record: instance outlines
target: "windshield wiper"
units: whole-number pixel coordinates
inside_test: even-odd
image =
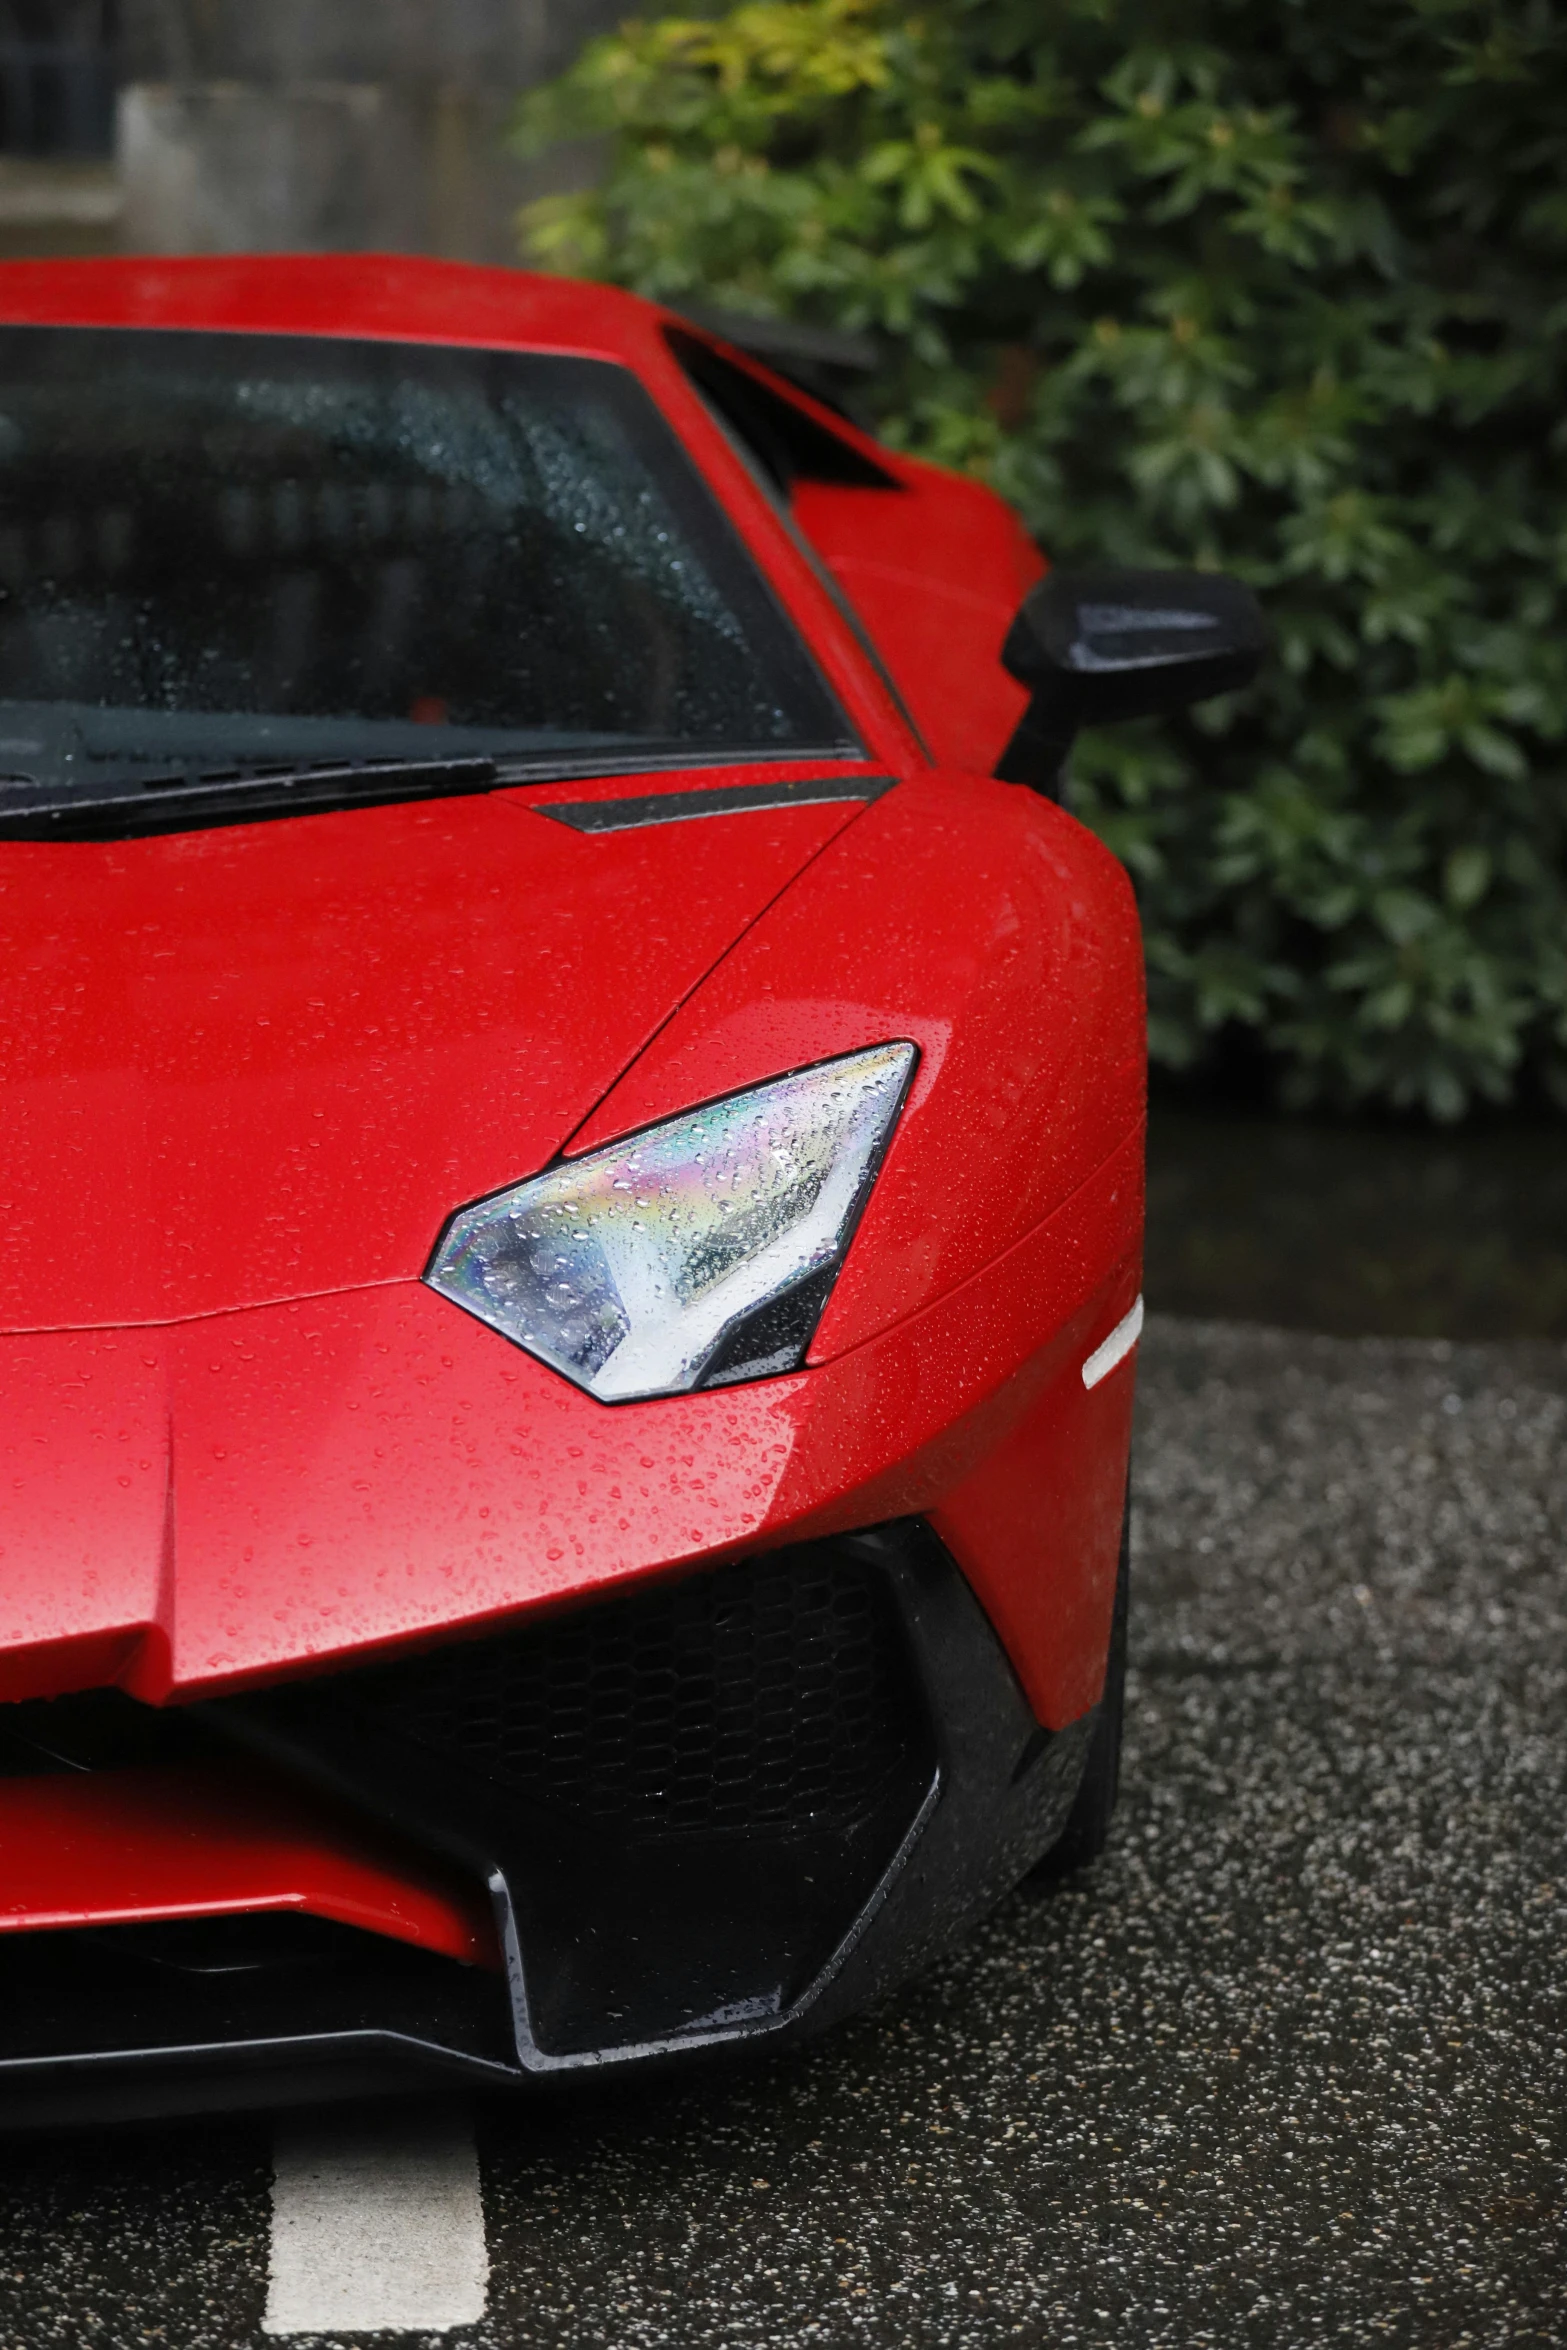
[[[0,839],[77,841],[123,839],[363,806],[486,792],[500,780],[496,761],[485,756],[314,765],[295,769],[151,779],[117,791],[65,797],[39,790],[27,797],[0,797]]]

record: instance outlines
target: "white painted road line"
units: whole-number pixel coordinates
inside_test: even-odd
[[[1091,1389],[1102,1381],[1131,1351],[1138,1341],[1144,1324],[1144,1300],[1140,1293],[1132,1307],[1107,1338],[1084,1362],[1081,1373],[1085,1388]]]
[[[270,2335],[364,2330],[441,2330],[477,2321],[484,2313],[488,2265],[478,2166],[470,2118],[448,2107],[387,2107],[289,2117],[276,2128],[268,2295],[262,2329]]]

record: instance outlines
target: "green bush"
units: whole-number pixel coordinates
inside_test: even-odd
[[[1222,565],[1259,588],[1278,634],[1266,681],[1174,730],[1131,726],[1082,739],[1070,800],[1130,866],[1144,906],[1155,1061],[1188,1070],[1249,1041],[1288,1101],[1414,1105],[1440,1118],[1541,1088],[1567,1106],[1567,500],[1567,23],[1550,0],[902,0],[756,0],[714,15],[626,24],[523,109],[522,145],[607,133],[607,168],[597,188],[532,207],[522,225],[535,263],[614,279],[677,305],[685,296],[879,333],[889,355],[870,402],[889,440],[981,475],[1014,501],[1053,556]]]

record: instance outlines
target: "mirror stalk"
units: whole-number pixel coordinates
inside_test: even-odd
[[[995,774],[1059,800],[1066,759],[1079,728],[1148,715],[1164,715],[1251,682],[1270,641],[1266,622],[1251,590],[1222,574],[1177,570],[1107,570],[1049,573],[1027,596],[1001,650],[1004,667],[1031,691],[1031,701],[996,767]]]

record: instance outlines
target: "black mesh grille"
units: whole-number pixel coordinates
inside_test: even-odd
[[[829,1545],[812,1545],[552,1616],[503,1637],[470,1642],[343,1678],[336,1687],[361,1716],[547,1806],[634,1833],[699,1834],[802,1824],[847,1826],[872,1811],[921,1738],[923,1719],[901,1633],[880,1574]]]

